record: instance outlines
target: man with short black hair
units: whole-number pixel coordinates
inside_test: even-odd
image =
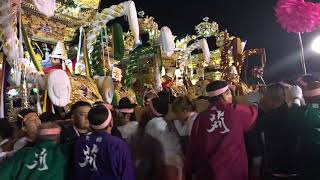
[[[232,95],[227,82],[225,81],[214,81],[207,86],[207,92],[210,104],[207,110],[200,113],[194,122],[190,138],[190,142],[187,153],[185,167],[188,178],[193,174],[195,174],[197,179],[214,180],[248,180],[248,163],[243,134],[250,129],[254,123],[257,117],[257,108],[254,106],[249,106],[236,104],[232,104]]]
[[[88,116],[89,121],[92,128],[93,132],[79,138],[76,143],[75,148],[75,179],[85,179],[98,180],[107,179],[130,180],[135,180],[133,168],[134,168],[130,151],[128,145],[124,141],[119,138],[115,137],[111,135],[111,130],[113,126],[113,120],[112,115],[109,109],[103,105],[99,105],[94,107],[89,111]]]
[[[73,142],[81,136],[87,134],[90,130],[88,118],[88,113],[92,107],[90,103],[82,101],[79,101],[72,105],[70,110],[71,112],[71,117],[73,121],[73,124],[69,125],[62,124],[63,129],[62,134],[62,142]]]

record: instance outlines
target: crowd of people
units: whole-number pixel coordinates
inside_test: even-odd
[[[310,74],[298,79],[293,86],[283,82],[269,85],[256,90],[247,97],[247,104],[236,102],[226,81],[213,81],[207,87],[207,100],[209,104],[205,110],[200,112],[195,102],[186,96],[175,97],[168,91],[157,92],[151,91],[145,94],[143,107],[138,106],[125,97],[120,100],[118,106],[113,106],[100,101],[93,104],[81,101],[74,103],[64,118],[49,111],[40,115],[29,109],[25,109],[18,113],[16,124],[9,123],[7,119],[0,119],[0,180],[70,179],[97,180],[129,180],[133,179],[142,180],[259,180],[311,180],[320,179],[320,150],[320,80]]]

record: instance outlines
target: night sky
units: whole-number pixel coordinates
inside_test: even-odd
[[[248,40],[246,48],[266,48],[267,58],[267,68],[265,72],[265,79],[269,82],[285,79],[292,79],[299,75],[302,71],[300,63],[298,35],[285,32],[276,21],[273,9],[277,0],[185,0],[135,0],[137,11],[143,10],[146,15],[153,16],[160,27],[167,26],[171,28],[173,34],[181,38],[188,34],[195,34],[194,30],[194,26],[200,23],[205,16],[209,17],[211,21],[215,21],[219,24],[221,29],[227,29],[230,34],[238,36],[243,40]],[[304,45],[307,64],[307,71],[310,73],[320,73],[320,56],[311,51],[311,43],[313,38],[320,34],[320,28],[318,31],[303,35]],[[101,7],[107,7],[113,4],[117,4],[124,1],[118,0],[103,0]],[[312,2],[320,2],[319,0]]]

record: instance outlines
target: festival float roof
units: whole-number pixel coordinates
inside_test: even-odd
[[[28,33],[32,35],[31,38],[35,40],[43,41],[56,42],[57,40],[70,41],[75,38],[75,33],[78,28],[82,26],[84,27],[90,25],[95,16],[99,6],[100,0],[58,0],[56,3],[56,8],[54,16],[48,18],[40,13],[33,4],[31,0],[27,0],[22,2],[22,8],[24,12],[23,17],[23,22],[28,30]]]
[[[113,75],[115,70],[118,69],[117,74],[123,76],[122,80],[125,90],[133,89],[136,94],[143,96],[147,84],[160,91],[164,79],[168,77],[173,83],[175,87],[181,86],[180,92],[185,95],[188,88],[192,98],[205,94],[205,87],[209,80],[224,79],[238,86],[239,94],[247,94],[250,90],[248,86],[240,81],[240,74],[248,56],[255,55],[261,56],[260,70],[264,68],[265,62],[265,49],[253,49],[245,50],[244,44],[239,37],[234,36],[225,31],[221,31],[218,24],[207,17],[195,27],[196,34],[188,35],[181,39],[177,39],[168,27],[159,27],[154,17],[145,15],[143,11],[138,12],[138,18],[133,1],[127,1],[104,9],[98,13],[99,1],[87,0],[77,0],[57,1],[54,15],[48,18],[40,13],[30,0],[24,0],[21,5],[23,10],[22,23],[29,37],[34,41],[45,43],[55,44],[62,41],[67,42],[75,39],[79,40],[79,45],[73,45],[78,53],[69,58],[76,58],[76,62],[86,68],[84,73],[68,73],[70,79],[72,92],[77,94],[72,94],[71,104],[79,100],[80,96],[86,98],[88,93],[95,95],[85,101],[94,102],[101,97],[92,77],[99,76]],[[124,53],[120,59],[115,59],[115,34],[109,30],[115,27],[109,21],[126,15],[131,30],[121,33],[120,38],[123,44]],[[44,74],[40,63],[45,57],[35,58],[34,50],[26,35],[23,35],[26,48],[30,57],[28,63],[40,76]],[[13,56],[19,53],[14,53],[10,58],[16,60],[10,62],[16,72],[21,71],[15,66],[20,59]],[[215,38],[216,48],[210,50],[207,41],[209,37]],[[11,43],[12,47],[19,51],[18,43],[23,43],[15,36],[16,43]],[[144,35],[148,35],[147,42],[143,42],[142,38],[138,38]],[[12,22],[12,29],[17,28],[16,22]],[[134,87],[139,78],[141,86]],[[201,53],[193,53],[199,49]],[[81,42],[81,37],[86,40]],[[162,74],[162,69],[167,71]],[[14,49],[5,47],[11,51]],[[21,54],[23,59],[27,59]]]

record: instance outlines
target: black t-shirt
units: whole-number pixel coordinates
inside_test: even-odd
[[[79,135],[86,135],[84,134],[79,133],[79,134],[78,136],[78,134],[74,128],[73,125],[68,125],[66,126],[61,126],[62,128],[61,136],[60,140],[61,138],[61,143],[67,143],[74,142],[78,139]]]
[[[121,132],[117,129],[119,128],[113,127],[111,131],[111,135],[114,136],[115,136],[122,139],[122,137]]]
[[[246,133],[244,137],[245,138],[245,142],[248,159],[249,167],[251,167],[252,159],[256,157],[263,157],[263,144],[261,136],[261,134],[257,129],[253,129],[253,130]]]
[[[264,156],[265,158],[265,168],[270,169],[274,173],[283,173],[292,174],[297,173],[298,167],[298,135],[296,127],[294,123],[290,122],[289,113],[289,109],[286,103],[278,108],[272,110],[272,111],[265,114],[259,117],[257,124],[257,130],[264,133],[265,144],[264,148],[265,152]]]

